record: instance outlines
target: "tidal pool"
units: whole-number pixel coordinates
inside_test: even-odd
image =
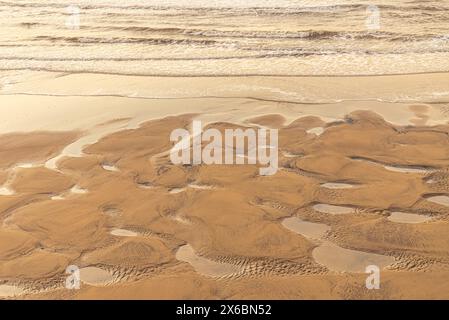
[[[172,188],[174,189],[170,189],[169,192],[171,194],[177,194],[185,191],[187,189],[185,188]]]
[[[146,189],[152,189],[156,187],[149,182],[138,182],[137,184],[139,188]]]
[[[351,207],[341,206],[326,204],[317,204],[313,206],[313,210],[323,213],[327,213],[336,215],[354,213],[355,209]]]
[[[440,195],[438,196],[434,196],[427,198],[427,201],[429,201],[440,205],[449,206],[449,197],[444,195]]]
[[[132,231],[124,229],[113,229],[110,233],[113,235],[117,236],[126,237],[136,237],[138,234]]]
[[[16,286],[8,285],[0,285],[0,297],[4,298],[8,297],[12,297],[17,296],[25,292],[24,291],[24,290]]]
[[[321,184],[321,188],[322,187],[330,189],[347,189],[354,188],[354,185],[345,183],[327,182],[329,183],[325,183]]]
[[[120,171],[117,167],[112,165],[107,164],[103,164],[101,165],[104,170],[109,171],[116,172]]]
[[[311,129],[310,129],[306,131],[306,132],[310,134],[314,134],[318,136],[322,134],[324,132],[324,128],[322,127],[316,127]]]
[[[431,220],[431,217],[424,215],[400,212],[392,212],[390,216],[387,219],[393,222],[402,223],[411,223],[409,224],[422,223]]]
[[[76,185],[72,187],[70,191],[75,194],[84,194],[88,193],[88,190],[82,188],[77,185]]]
[[[10,195],[14,195],[15,194],[14,190],[13,190],[6,186],[2,186],[4,187],[0,187],[0,195],[6,196]]]
[[[194,184],[190,184],[187,186],[194,189],[205,190],[210,190],[214,189],[214,187],[209,185],[202,185]]]
[[[401,166],[393,166],[385,165],[384,168],[390,171],[397,172],[406,173],[410,173],[425,174],[430,172],[432,171],[424,168],[409,167]]]
[[[42,164],[32,163],[21,163],[16,166],[16,168],[20,168],[25,169],[34,168],[42,166]]]
[[[300,219],[296,217],[290,217],[282,220],[282,225],[286,228],[294,232],[302,235],[308,238],[315,239],[321,239],[328,230],[330,230],[330,227],[324,224],[308,222]]]
[[[292,158],[301,157],[304,155],[300,154],[295,154],[288,152],[283,152],[283,156],[287,158]]]
[[[206,276],[213,277],[221,277],[233,274],[239,272],[240,268],[231,264],[225,263],[221,263],[217,262],[198,256],[193,249],[189,244],[179,247],[176,254],[176,258],[181,261],[189,263],[195,270],[197,272]]]
[[[80,269],[80,277],[81,281],[87,284],[95,286],[99,285],[99,286],[108,284],[112,282],[113,280],[113,276],[107,271],[97,267],[86,267]]]
[[[305,237],[319,241],[319,246],[312,250],[312,258],[318,263],[333,271],[341,272],[360,273],[364,273],[367,266],[371,265],[375,265],[382,269],[394,262],[394,258],[392,257],[343,248],[326,240],[322,239],[326,232],[330,230],[330,227],[324,224],[307,222],[295,217],[283,219],[282,225],[289,230],[302,235]]]
[[[340,272],[364,273],[367,266],[371,265],[375,265],[382,269],[391,264],[395,261],[394,257],[348,249],[339,246],[327,241],[326,241],[312,251],[312,255],[316,262],[324,266],[330,270]]]

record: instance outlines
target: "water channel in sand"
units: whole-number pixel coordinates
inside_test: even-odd
[[[116,172],[120,171],[117,167],[112,165],[106,164],[102,164],[102,168],[107,171]]]
[[[110,231],[111,235],[119,236],[124,237],[136,237],[138,234],[132,231],[124,229],[114,229]]]
[[[412,167],[398,166],[391,166],[385,165],[384,168],[390,171],[397,172],[405,173],[409,173],[424,174],[432,172],[432,170],[423,168]]]
[[[335,215],[344,214],[355,213],[355,209],[351,207],[341,206],[326,204],[321,204],[321,203],[313,206],[313,210],[323,213],[333,214]]]
[[[221,277],[237,273],[240,271],[240,268],[231,264],[225,263],[221,263],[210,260],[197,255],[191,246],[188,244],[179,248],[176,254],[176,258],[181,261],[189,263],[195,270],[197,272],[206,276],[213,277]]]
[[[327,182],[329,183],[325,183],[321,184],[321,187],[329,189],[347,189],[354,188],[355,186],[351,184],[345,183]]]
[[[434,196],[427,198],[427,202],[428,201],[441,205],[445,206],[449,206],[449,196],[441,195],[437,195],[439,196]]]
[[[411,223],[409,224],[422,223],[428,221],[430,221],[432,218],[428,216],[424,215],[400,212],[392,212],[390,216],[387,219],[393,222],[402,223]]]
[[[308,238],[320,240],[324,236],[326,232],[330,230],[330,227],[324,224],[308,222],[300,219],[296,217],[291,217],[283,220],[282,225],[286,228],[294,232],[302,235]]]
[[[291,231],[313,240],[319,240],[320,245],[312,251],[312,258],[318,263],[333,271],[342,272],[362,273],[365,272],[365,268],[370,265],[375,265],[382,269],[394,262],[394,258],[389,256],[365,252],[343,248],[333,243],[323,239],[323,237],[330,228],[330,227],[324,224],[308,222],[295,217],[291,217],[283,220],[282,225]]]
[[[87,284],[95,286],[98,285],[105,285],[111,283],[113,280],[113,276],[107,271],[97,267],[86,267],[80,269],[80,277],[81,281]]]
[[[325,240],[322,244],[313,250],[312,255],[316,262],[326,267],[330,270],[341,272],[364,273],[367,266],[371,265],[375,265],[382,269],[394,262],[394,257],[348,249],[341,247]]]
[[[313,128],[306,131],[306,132],[310,134],[314,134],[318,136],[322,134],[324,132],[324,128],[322,127],[315,127],[317,128]]]
[[[0,285],[0,298],[12,297],[17,296],[24,293],[24,290],[16,286],[8,285]]]

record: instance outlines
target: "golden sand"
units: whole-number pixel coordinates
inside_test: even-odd
[[[421,102],[356,101],[360,98],[418,90],[428,81],[447,88],[447,74],[406,76],[403,84],[394,77],[319,79],[241,78],[245,91],[221,93],[227,97],[200,97],[197,91],[206,85],[217,91],[237,79],[194,79],[176,78],[170,83],[153,78],[94,75],[71,75],[58,79],[50,74],[46,78],[10,86],[10,95],[0,96],[2,114],[12,120],[2,126],[0,158],[0,279],[3,286],[20,283],[21,292],[2,286],[3,297],[16,294],[21,298],[151,298],[155,299],[294,298],[376,299],[411,298],[448,298],[449,276],[447,184],[449,117],[444,103]],[[258,165],[173,165],[167,155],[172,145],[168,137],[174,128],[189,128],[193,119],[201,120],[209,128],[279,128],[279,170],[274,176],[260,176]],[[333,98],[350,97],[351,101],[309,104],[295,100],[283,101],[269,86],[300,94],[301,86],[314,90],[319,87]],[[114,86],[126,93],[128,81],[141,88],[140,95],[153,95],[159,97],[92,96],[88,85],[102,80],[105,92],[112,94]],[[364,268],[368,262],[382,266],[382,290],[366,290]],[[65,290],[65,268],[70,265],[80,266],[83,282],[80,290]],[[424,223],[400,223],[397,212],[418,214],[432,218]],[[169,86],[186,86],[193,96],[164,98]],[[49,86],[63,94],[69,94],[75,84],[81,96],[41,96]]]

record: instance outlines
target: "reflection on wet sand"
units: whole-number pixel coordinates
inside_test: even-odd
[[[15,192],[13,190],[6,186],[2,186],[4,187],[0,187],[0,195],[3,196],[13,195]]]
[[[1,1],[2,35],[0,39],[0,155],[0,246],[0,284],[22,286],[27,298],[76,299],[166,299],[258,299],[449,298],[448,209],[430,201],[449,206],[449,199],[426,197],[448,194],[449,71],[448,1],[429,0],[423,5],[407,0],[379,0],[376,4],[381,10],[381,29],[366,30],[368,1],[240,0],[79,0],[72,3],[80,9],[80,28],[70,29],[63,20],[73,18],[64,8],[70,1]],[[263,165],[174,165],[170,160],[170,133],[179,128],[188,129],[195,119],[216,130],[277,128],[279,132],[280,170],[273,176],[261,178],[256,171]],[[391,258],[368,253],[395,255],[400,260],[382,281],[382,290],[366,292],[362,276],[324,270],[362,271],[363,263],[387,264]],[[82,269],[82,290],[37,292],[36,288],[63,284],[65,266],[76,262]],[[412,223],[419,218],[385,212],[391,210],[428,213],[439,220],[421,225],[400,225],[395,222]],[[226,144],[221,151],[233,150],[236,160],[254,160],[243,148]],[[292,218],[296,213],[308,221]],[[17,289],[2,286],[4,292]],[[351,161],[356,156],[366,162]]]
[[[365,272],[365,268],[370,265],[376,265],[381,269],[393,263],[395,259],[393,257],[347,249],[338,246],[330,242],[326,241],[318,247],[313,250],[312,255],[316,262],[326,267],[330,270],[340,272],[346,272],[361,273]]]
[[[120,171],[117,167],[112,165],[106,164],[102,164],[102,168],[107,171],[117,172]]]
[[[193,249],[189,244],[187,244],[179,248],[176,254],[176,257],[178,260],[186,262],[193,266],[193,267],[197,272],[206,276],[215,277],[221,277],[237,273],[241,269],[236,266],[226,263],[220,263],[198,256]]]
[[[87,284],[95,286],[100,285],[105,285],[111,283],[113,280],[113,276],[107,271],[97,267],[86,267],[81,269],[80,270],[80,275],[81,281]]]
[[[283,226],[292,231],[302,235],[308,238],[315,239],[321,239],[330,228],[330,227],[324,224],[308,222],[300,219],[296,217],[291,217],[283,220],[282,223]]]
[[[316,262],[333,271],[342,272],[363,273],[368,265],[376,265],[381,269],[393,263],[394,259],[393,257],[343,248],[329,241],[323,239],[326,232],[330,230],[330,227],[324,224],[308,222],[302,220],[296,217],[291,217],[283,220],[282,225],[293,232],[300,234],[307,238],[315,240],[319,240],[320,245],[312,251],[312,256]]]
[[[317,128],[313,128],[306,131],[306,132],[310,134],[314,134],[318,136],[322,134],[324,132],[324,128],[322,127],[315,127]]]
[[[16,286],[8,285],[0,285],[0,298],[4,298],[17,296],[25,292],[24,291],[24,290]]]
[[[170,189],[169,192],[171,194],[176,194],[184,192],[187,189],[185,188],[172,188],[174,189]]]
[[[351,184],[345,183],[337,183],[327,182],[329,183],[325,183],[321,184],[321,188],[322,187],[330,189],[347,189],[354,188],[355,186]]]
[[[112,235],[124,237],[136,237],[138,234],[132,231],[124,229],[113,229],[111,232]]]
[[[85,194],[89,191],[86,189],[84,189],[80,187],[77,185],[74,186],[70,189],[71,193],[76,194]]]
[[[391,166],[385,165],[384,168],[390,171],[396,172],[407,173],[425,174],[431,172],[431,170],[423,168],[410,167],[402,166]]]
[[[432,218],[428,216],[416,214],[400,212],[392,212],[390,216],[387,219],[393,222],[402,223],[412,223],[410,224],[417,223],[422,223],[428,221],[430,221]]]
[[[326,204],[317,204],[313,206],[313,209],[319,212],[324,213],[335,214],[333,215],[345,214],[354,213],[355,209],[351,207],[341,206]]]
[[[427,202],[428,201],[441,205],[445,206],[449,206],[449,196],[441,195],[437,196],[434,196],[427,198]]]
[[[204,185],[194,184],[190,184],[187,186],[193,189],[206,190],[210,190],[214,189],[214,186]]]

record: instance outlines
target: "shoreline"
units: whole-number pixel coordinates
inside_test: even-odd
[[[341,78],[333,77],[288,77],[249,77],[245,78],[225,77],[166,78],[154,77],[117,76],[101,74],[62,74],[55,72],[28,72],[24,74],[0,74],[5,78],[10,78],[10,82],[0,90],[0,115],[9,121],[0,128],[0,133],[42,131],[92,130],[96,126],[118,119],[128,118],[131,127],[150,120],[188,113],[196,113],[205,124],[222,120],[242,125],[247,118],[272,114],[279,114],[285,118],[287,123],[304,116],[318,116],[329,122],[342,120],[346,114],[358,110],[370,110],[377,113],[390,123],[398,125],[424,125],[428,126],[446,124],[449,119],[449,73],[400,76]],[[48,117],[48,112],[52,112],[52,117]]]
[[[0,109],[0,115],[11,120],[0,129],[0,134],[39,131],[88,131],[94,129],[102,130],[104,125],[111,121],[121,120],[122,124],[115,124],[116,127],[135,128],[147,121],[185,114],[197,114],[196,119],[203,121],[205,125],[216,122],[227,122],[244,125],[249,118],[278,114],[286,119],[286,125],[300,118],[311,116],[319,117],[327,123],[343,121],[346,115],[354,111],[365,110],[373,111],[385,119],[389,123],[400,126],[415,126],[414,120],[424,119],[420,126],[432,126],[446,124],[449,120],[449,114],[445,114],[445,106],[421,104],[427,109],[422,112],[413,110],[413,103],[389,103],[373,101],[367,101],[363,103],[356,101],[348,101],[329,104],[305,104],[297,103],[293,105],[287,103],[266,101],[262,103],[246,98],[212,98],[208,97],[196,98],[159,99],[151,101],[147,99],[130,99],[125,97],[103,96],[84,96],[80,97],[66,96],[43,96],[14,94],[6,96],[0,94],[0,102],[4,107]],[[53,116],[48,118],[48,112],[53,112]],[[14,111],[7,107],[14,104]]]
[[[371,100],[411,103],[417,102],[432,103],[446,103],[449,99],[449,72],[437,73],[427,73],[410,75],[354,76],[343,77],[325,76],[310,77],[298,76],[291,77],[275,76],[271,77],[257,76],[244,76],[240,77],[230,76],[206,76],[190,77],[118,75],[101,73],[72,73],[39,71],[35,72],[29,71],[17,74],[0,71],[4,87],[0,86],[0,95],[13,94],[41,94],[67,96],[116,96],[134,98],[156,99],[213,97],[222,98],[226,97],[264,99],[278,102],[293,103],[329,103],[354,100],[364,101]],[[101,83],[101,89],[97,88]]]

